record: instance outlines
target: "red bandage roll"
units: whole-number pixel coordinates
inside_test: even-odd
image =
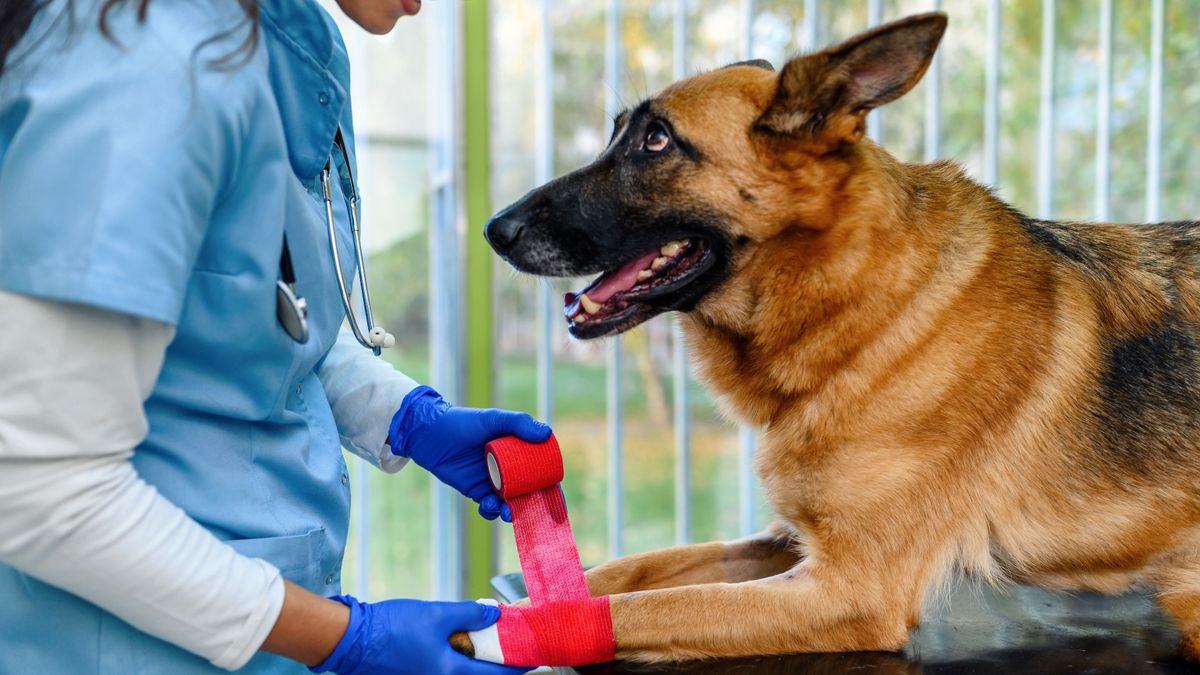
[[[485,446],[489,473],[493,486],[505,501],[562,483],[564,472],[561,451],[553,434],[546,442],[536,444],[524,442],[515,437],[506,437],[492,441]]]
[[[541,444],[529,444],[511,436],[486,444],[486,457],[493,485],[511,508],[517,549],[531,607],[505,607],[494,629],[471,633],[478,658],[519,666],[571,666],[610,661],[616,655],[608,598],[590,598],[559,483],[563,477],[563,464],[557,440],[553,437]]]
[[[507,437],[490,442],[485,447],[493,485],[511,507],[516,544],[529,598],[534,605],[556,600],[584,599],[589,597],[560,485],[564,473],[560,448],[552,435],[548,441],[538,444],[527,443],[515,437]]]

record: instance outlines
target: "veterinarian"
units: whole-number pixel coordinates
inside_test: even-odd
[[[481,445],[507,434],[542,442],[551,430],[522,413],[454,407],[375,356],[391,339],[372,325],[364,293],[354,295],[357,250],[346,196],[354,196],[354,149],[346,49],[331,17],[313,0],[247,0],[195,3],[148,0],[6,0],[0,10],[0,521],[0,674],[292,672],[502,674],[522,671],[474,661],[449,649],[449,634],[491,626],[500,612],[484,605],[394,600],[368,604],[339,594],[350,498],[342,445],[389,473],[411,460],[480,504],[480,514],[493,519],[506,508],[489,487]],[[420,0],[337,0],[349,18],[373,33],[388,33],[402,14],[416,14]]]

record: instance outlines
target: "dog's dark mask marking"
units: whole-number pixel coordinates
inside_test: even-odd
[[[668,115],[649,100],[617,115],[609,145],[593,163],[540,187],[495,216],[484,229],[492,248],[518,270],[542,276],[578,276],[606,274],[584,291],[622,287],[599,312],[581,313],[582,294],[568,296],[566,305],[572,333],[582,339],[620,333],[666,310],[688,311],[726,276],[731,247],[722,215],[687,198],[683,186],[690,169],[704,160],[703,153],[677,131]],[[678,257],[662,256],[669,261],[653,271],[661,277],[638,282],[632,289],[610,280],[632,278],[631,261],[643,260],[661,248],[679,249]],[[669,141],[660,149],[656,146],[664,137]]]

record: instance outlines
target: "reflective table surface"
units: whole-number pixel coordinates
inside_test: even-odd
[[[679,664],[653,667],[619,663],[579,668],[578,675],[633,673],[708,673],[725,674],[842,673],[867,674],[980,675],[1003,674],[1042,675],[1069,673],[1115,675],[1200,673],[1200,668],[1183,661],[1176,653],[1178,635],[1170,620],[1161,613],[1150,598],[1136,593],[1113,598],[1091,594],[1057,594],[1023,586],[998,591],[965,581],[953,588],[937,606],[927,610],[920,628],[912,632],[910,644],[900,653],[867,652],[838,654],[812,654]],[[493,586],[502,602],[526,595],[519,573],[493,578]],[[560,673],[576,675],[573,669],[556,669]]]

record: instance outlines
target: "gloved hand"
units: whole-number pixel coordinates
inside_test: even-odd
[[[449,644],[449,637],[453,632],[483,629],[495,623],[501,611],[496,607],[473,602],[428,602],[413,600],[392,600],[375,603],[364,603],[347,595],[332,598],[350,606],[350,618],[346,632],[330,656],[309,670],[315,673],[335,672],[339,675],[423,675],[434,673],[457,675],[517,675],[527,672],[526,668],[503,666],[472,659],[455,651]]]
[[[511,522],[511,512],[496,494],[489,479],[483,447],[488,442],[506,436],[516,436],[527,442],[538,443],[546,441],[551,435],[550,427],[523,413],[493,409],[479,409],[459,407],[449,404],[432,388],[422,386],[415,389],[407,395],[391,422],[388,442],[394,454],[409,458],[464,495],[478,503],[480,515],[490,520],[500,516],[507,522]]]

